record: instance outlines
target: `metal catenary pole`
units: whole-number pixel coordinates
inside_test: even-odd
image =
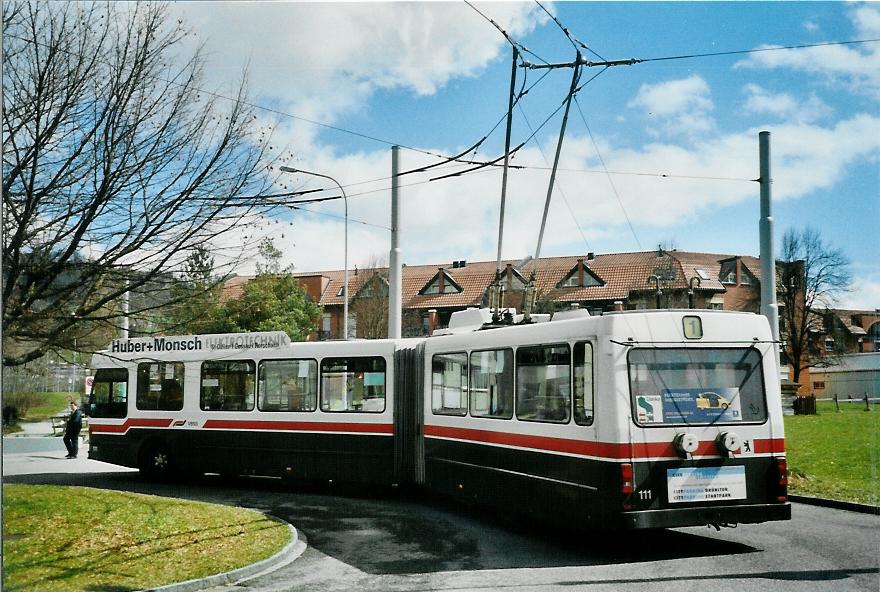
[[[388,337],[392,339],[400,339],[402,332],[402,279],[401,252],[399,247],[400,219],[399,183],[398,179],[399,169],[399,146],[394,145],[392,149],[391,212],[391,245],[389,257],[389,288]]]

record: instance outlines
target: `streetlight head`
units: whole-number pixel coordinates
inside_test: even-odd
[[[280,169],[282,172],[295,173],[300,172],[300,170],[298,169],[282,165],[281,167],[280,165]]]

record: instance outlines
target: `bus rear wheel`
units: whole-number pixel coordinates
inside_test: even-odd
[[[167,478],[171,476],[173,469],[171,456],[166,445],[158,442],[154,442],[146,445],[141,454],[139,468],[142,475],[151,478]]]

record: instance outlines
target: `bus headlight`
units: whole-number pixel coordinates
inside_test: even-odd
[[[679,454],[686,457],[696,451],[699,445],[699,439],[692,434],[682,433],[675,434],[673,441],[673,446]]]
[[[726,455],[729,455],[739,450],[742,444],[741,438],[734,432],[725,431],[720,433],[719,433],[716,439],[716,444],[722,453]]]

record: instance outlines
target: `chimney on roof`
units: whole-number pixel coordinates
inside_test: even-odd
[[[455,261],[452,262],[452,267],[453,269],[458,268],[458,261],[453,260]]]
[[[593,252],[588,252],[587,256],[587,260],[590,261],[595,259],[595,253]]]
[[[662,245],[658,245],[657,254],[657,258],[662,258],[664,255],[664,251],[662,247]]]
[[[458,265],[460,268],[464,268],[466,265],[466,260],[460,260],[458,261]]]

